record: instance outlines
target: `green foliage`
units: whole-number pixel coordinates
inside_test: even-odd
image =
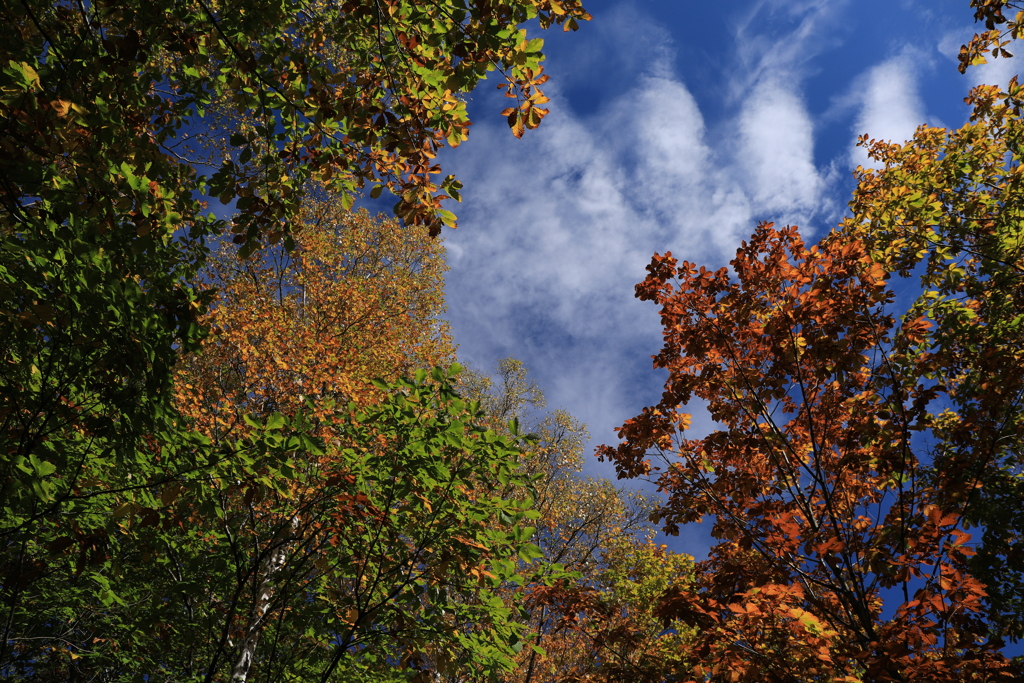
[[[1015,77],[1003,92],[989,85],[975,89],[968,100],[975,108],[970,122],[957,130],[921,127],[905,147],[873,141],[869,151],[882,168],[858,173],[860,183],[851,205],[853,215],[842,228],[866,243],[876,261],[903,277],[919,277],[919,296],[903,317],[903,328],[912,341],[906,373],[927,378],[949,407],[936,415],[926,415],[917,428],[932,430],[935,471],[929,485],[939,492],[942,503],[959,512],[968,526],[979,528],[981,542],[971,568],[986,585],[988,613],[995,637],[1024,638],[1024,576],[1017,570],[1024,555],[1024,521],[1021,517],[1024,427],[1021,398],[1024,387],[1024,199],[1021,189],[1022,90]]]
[[[88,537],[68,535],[55,525],[38,523],[16,538],[32,573],[19,591],[6,576],[9,632],[15,649],[4,659],[2,673],[20,680],[92,679],[128,682],[144,671],[151,681],[222,680],[244,669],[243,680],[349,680],[355,674],[411,679],[421,671],[470,672],[484,679],[510,667],[519,641],[518,610],[503,603],[496,590],[526,583],[517,573],[518,557],[537,555],[529,520],[537,518],[528,501],[501,497],[500,477],[519,487],[517,435],[503,437],[475,424],[477,410],[452,391],[448,373],[436,369],[430,376],[379,387],[388,395],[381,404],[361,410],[352,406],[334,412],[338,439],[320,445],[310,440],[302,418],[271,417],[223,459],[200,472],[110,496],[103,527]]]
[[[329,443],[320,450],[307,435],[316,427],[299,416],[275,416],[215,443],[190,431],[172,408],[174,363],[195,351],[206,333],[197,320],[211,298],[197,276],[210,237],[230,232],[246,256],[265,243],[291,245],[305,194],[324,184],[350,204],[365,184],[397,195],[399,217],[435,232],[455,219],[440,203],[459,196],[460,182],[450,176],[438,182],[437,149],[464,141],[468,127],[464,97],[492,69],[501,72],[528,128],[539,123],[543,56],[519,25],[531,20],[573,28],[587,16],[576,0],[283,2],[151,1],[73,3],[47,0],[3,1],[6,34],[0,46],[0,467],[0,675],[13,678],[122,680],[143,672],[153,680],[223,678],[226,662],[273,628],[288,626],[269,649],[276,667],[322,666],[325,637],[307,594],[276,589],[278,580],[312,591],[312,575],[279,560],[292,551],[297,518],[306,544],[326,537],[297,504],[297,488],[323,483],[322,496],[308,499],[309,513],[338,495],[368,496],[405,480],[396,469],[390,479],[319,480],[329,468],[311,469],[309,458],[340,449],[352,471],[373,449]],[[392,425],[373,437],[424,470],[420,493],[437,512],[399,508],[389,520],[407,525],[436,519],[456,495],[462,470],[438,469],[437,451],[472,446],[480,455],[468,469],[487,461],[509,483],[517,477],[494,462],[516,451],[460,419],[441,429],[448,412],[472,414],[439,389],[434,437],[409,451],[397,423],[414,413],[363,415]],[[430,639],[449,651],[424,653],[422,643],[403,645],[412,662],[442,662],[457,641],[477,655],[481,672],[501,665],[514,631],[484,594],[454,610],[408,617],[446,632]],[[508,537],[464,536],[483,547],[451,559],[443,571],[478,570],[469,594],[511,572],[506,558],[533,553],[517,521],[526,509],[491,495],[472,503],[453,524],[499,516]],[[404,607],[432,605],[412,563],[407,568]],[[360,653],[360,665],[389,658],[338,625],[353,638],[344,654]],[[390,551],[415,538],[425,549],[446,538],[399,535],[387,539]],[[206,212],[209,197],[236,209],[230,223]],[[246,674],[236,658],[230,676],[243,681]],[[368,613],[359,623],[381,631]],[[380,574],[397,576],[398,564]]]
[[[192,644],[202,622],[160,622],[172,602],[181,598],[193,604],[208,597],[218,559],[207,551],[209,538],[193,525],[195,516],[223,519],[215,502],[229,479],[258,465],[267,480],[283,482],[292,469],[291,453],[314,445],[279,419],[272,419],[247,438],[214,446],[204,439],[181,430],[150,450],[136,453],[135,463],[118,463],[112,458],[86,456],[70,470],[77,476],[71,481],[56,469],[50,476],[58,495],[50,506],[36,505],[32,514],[20,520],[5,509],[5,517],[21,523],[3,529],[3,613],[5,636],[0,657],[0,673],[11,679],[44,681],[70,678],[90,668],[90,662],[102,660],[105,680],[117,680],[120,674],[146,666],[146,659],[134,656],[139,648],[153,648],[155,634],[182,634],[182,642]],[[174,591],[161,593],[171,576],[179,579]],[[160,651],[161,665],[168,653]]]
[[[100,198],[100,211],[119,198],[118,216],[133,208],[126,197],[152,195],[138,206],[145,232],[157,231],[166,221],[195,220],[194,204],[179,214],[155,205],[168,198],[199,193],[238,205],[233,229],[246,244],[286,237],[309,179],[319,179],[348,195],[368,183],[391,190],[399,199],[395,212],[410,223],[429,225],[433,234],[455,217],[440,207],[443,198],[458,198],[459,183],[452,176],[435,183],[440,170],[432,161],[438,149],[466,139],[469,123],[463,97],[493,70],[498,69],[528,128],[539,124],[543,58],[540,39],[528,40],[521,24],[538,18],[543,28],[557,23],[571,29],[588,16],[576,0],[503,0],[499,2],[387,0],[380,3],[258,0],[241,7],[214,2],[133,2],[75,4],[35,0],[6,3],[11,36],[0,53],[5,118],[9,121],[3,136],[6,208],[11,215],[26,218],[35,197],[45,199],[53,190],[55,164],[65,170],[81,213]]]
[[[670,552],[667,546],[620,537],[611,539],[604,550],[605,567],[599,575],[599,584],[603,590],[603,601],[621,621],[603,625],[611,655],[602,656],[603,672],[635,680],[657,679],[672,675],[687,679],[692,663],[696,628],[681,621],[663,618],[658,609],[667,596],[693,589],[695,568],[692,556]]]

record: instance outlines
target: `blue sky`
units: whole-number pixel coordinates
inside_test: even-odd
[[[650,356],[661,348],[657,308],[632,297],[653,252],[671,251],[678,257],[712,266],[724,265],[760,219],[798,224],[806,235],[821,235],[841,218],[853,186],[852,169],[867,158],[853,144],[860,133],[896,141],[908,138],[919,123],[959,127],[969,112],[962,99],[978,81],[1005,84],[1017,68],[1013,59],[958,74],[955,53],[975,29],[967,0],[693,2],[592,0],[585,3],[594,18],[576,33],[545,33],[551,114],[538,129],[516,141],[498,113],[507,102],[486,81],[473,96],[470,141],[442,157],[446,172],[455,172],[465,184],[459,229],[446,234],[450,268],[447,281],[448,312],[461,360],[485,371],[509,354],[524,360],[545,392],[550,407],[564,408],[589,425],[592,446],[615,442],[614,428],[658,399],[664,375],[651,369]],[[675,550],[704,555],[708,538],[695,528],[671,543]],[[588,457],[588,473],[614,477],[611,467]],[[708,429],[707,420],[696,411],[695,430]]]

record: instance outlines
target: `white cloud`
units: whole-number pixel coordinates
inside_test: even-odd
[[[866,134],[872,139],[902,142],[910,139],[919,125],[925,122],[924,108],[917,91],[917,54],[907,51],[875,66],[854,83],[854,96],[859,100],[860,110],[854,126],[854,137]],[[871,163],[864,148],[853,146],[850,153],[851,164],[869,167]]]
[[[805,223],[828,212],[827,186],[814,162],[814,125],[803,97],[794,61],[810,53],[792,42],[811,40],[811,23],[798,16],[796,31],[759,43],[748,28],[743,45],[762,44],[764,55],[747,54],[756,70],[741,62],[721,85],[728,107],[724,121],[710,128],[694,96],[673,68],[671,44],[643,16],[627,8],[614,15],[620,20],[594,27],[615,57],[605,80],[577,56],[566,59],[570,69],[602,84],[597,113],[577,116],[555,87],[549,90],[552,112],[539,129],[516,141],[502,123],[485,118],[474,126],[469,141],[444,160],[444,168],[465,180],[464,205],[456,207],[461,228],[446,235],[451,269],[447,280],[449,312],[461,358],[479,369],[491,368],[499,357],[515,355],[527,364],[548,396],[548,406],[566,408],[590,427],[593,445],[616,442],[614,428],[660,398],[665,373],[652,373],[650,356],[661,349],[661,327],[656,307],[633,297],[653,253],[671,250],[677,257],[711,266],[724,265],[760,219]],[[588,471],[614,477],[612,466],[588,459]],[[698,433],[711,428],[709,418],[695,414]],[[627,46],[646,55],[618,55]],[[557,63],[548,69],[565,81]],[[582,53],[594,54],[593,40]],[[806,11],[821,12],[818,2]]]
[[[796,92],[776,78],[758,84],[744,104],[739,119],[739,136],[738,163],[745,173],[749,184],[749,190],[756,205],[774,214],[779,214],[783,222],[805,224],[810,216],[822,209],[823,182],[814,163],[813,150],[813,125],[802,100]]]
[[[547,67],[556,82],[570,82],[599,90],[602,96],[614,91],[608,84],[630,82],[643,74],[670,72],[672,63],[676,56],[675,44],[667,27],[639,9],[635,4],[627,2],[602,7],[593,20],[567,38],[571,41],[571,47],[556,66]],[[564,36],[550,36],[551,41],[560,40]],[[550,53],[550,46],[546,45],[546,52]]]
[[[451,269],[448,279],[449,314],[462,357],[477,367],[491,367],[499,357],[513,354],[523,359],[540,380],[552,407],[565,407],[590,426],[594,445],[616,441],[612,429],[658,398],[662,377],[651,372],[649,356],[660,348],[660,329],[656,307],[634,299],[634,289],[653,253],[674,249],[691,258],[723,260],[719,246],[733,245],[739,230],[752,228],[745,208],[730,218],[728,209],[736,194],[702,177],[714,164],[704,138],[704,123],[688,91],[679,82],[651,76],[616,102],[606,116],[591,120],[574,117],[563,99],[553,96],[552,113],[539,129],[517,142],[499,123],[476,126],[469,142],[446,163],[468,183],[458,231],[447,234]],[[588,457],[588,470],[614,477],[611,464],[601,466]]]
[[[784,78],[796,84],[809,72],[816,70],[822,53],[836,44],[835,27],[848,0],[757,0],[735,26],[734,40],[738,67],[730,79],[730,94],[737,99],[744,99],[756,84],[763,81]]]
[[[451,271],[448,278],[449,314],[463,358],[478,367],[488,367],[505,354],[517,354],[536,372],[549,395],[549,405],[566,407],[590,425],[595,444],[615,441],[611,429],[658,398],[662,376],[651,374],[649,356],[660,348],[660,328],[656,307],[634,299],[634,289],[653,253],[671,250],[679,257],[712,265],[725,264],[740,240],[752,233],[756,220],[784,212],[812,212],[822,186],[812,162],[812,126],[799,98],[780,89],[761,89],[740,116],[744,151],[736,158],[729,144],[711,145],[703,117],[687,87],[675,77],[646,76],[595,118],[576,118],[558,93],[553,93],[552,113],[539,129],[516,141],[501,124],[483,123],[475,127],[469,142],[445,163],[467,182],[458,231],[448,234]],[[789,128],[787,133],[771,135],[775,125]]]
[[[967,71],[974,85],[986,84],[998,86],[1005,89],[1012,76],[1019,75],[1021,68],[1021,60],[1015,53],[1012,58],[990,58],[988,64],[972,67]]]
[[[662,248],[682,249],[688,259],[710,258],[719,259],[730,254],[735,245],[752,230],[754,219],[749,200],[723,154],[710,146],[704,120],[692,95],[678,79],[665,77],[646,77],[634,92],[621,100],[604,121],[610,135],[616,132],[616,152],[633,170],[629,177],[631,200],[637,212],[656,221]]]

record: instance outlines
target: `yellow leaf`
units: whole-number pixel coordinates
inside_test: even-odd
[[[50,103],[53,108],[61,118],[66,117],[71,107],[71,102],[58,99]]]
[[[25,76],[31,87],[38,87],[40,83],[40,78],[35,69],[26,62],[21,62],[20,66]]]

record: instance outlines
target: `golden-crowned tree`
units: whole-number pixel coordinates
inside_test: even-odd
[[[417,369],[449,364],[454,356],[447,325],[439,316],[444,311],[443,278],[446,268],[442,243],[429,237],[423,228],[402,228],[392,219],[344,210],[334,196],[325,195],[306,202],[300,217],[306,225],[291,252],[278,245],[246,260],[238,257],[236,246],[225,244],[212,256],[202,276],[218,293],[204,322],[213,330],[200,352],[186,357],[176,380],[179,409],[208,436],[246,427],[244,417],[282,412],[294,414],[311,401],[323,406],[323,399],[367,405],[381,395],[373,380],[395,380]]]
[[[116,541],[95,540],[88,548],[110,555],[111,575],[102,609],[68,600],[42,609],[50,625],[60,617],[63,648],[42,656],[20,648],[6,671],[23,679],[65,677],[129,680],[143,671],[152,681],[343,681],[358,678],[405,680],[430,673],[493,677],[513,666],[521,627],[496,591],[524,583],[516,574],[519,560],[540,554],[529,541],[530,497],[506,495],[527,485],[519,473],[519,435],[498,435],[482,424],[478,407],[456,395],[449,372],[420,366],[451,362],[451,347],[442,321],[443,246],[425,230],[402,228],[393,221],[345,211],[326,198],[305,208],[302,219],[318,224],[300,234],[291,253],[279,247],[242,260],[229,245],[212,258],[202,278],[219,289],[204,323],[213,330],[198,352],[183,356],[175,382],[176,408],[198,451],[215,456],[196,472],[163,471],[161,481],[112,493]],[[74,537],[56,547],[44,570],[53,595],[73,597],[82,587],[76,572],[94,559],[76,550]],[[159,463],[167,452],[156,448],[146,455]],[[137,494],[155,488],[152,500]]]
[[[654,507],[652,499],[615,485],[607,479],[583,475],[583,453],[587,438],[586,427],[565,410],[544,411],[545,399],[541,388],[529,378],[525,365],[514,357],[500,360],[494,378],[478,372],[465,372],[460,378],[460,390],[468,397],[479,399],[489,422],[497,430],[512,421],[535,438],[524,442],[519,472],[533,481],[532,488],[510,491],[510,495],[530,495],[539,514],[533,539],[541,553],[526,591],[527,625],[516,668],[503,676],[504,681],[526,683],[596,679],[645,681],[685,659],[678,644],[689,637],[689,627],[656,614],[658,598],[669,589],[682,589],[692,582],[692,557],[672,552],[652,542],[654,531],[649,518]],[[505,599],[520,600],[518,592],[511,592]],[[556,578],[563,571],[573,572],[573,576]]]
[[[279,246],[244,260],[227,244],[211,259],[204,276],[218,289],[207,321],[213,332],[199,352],[186,358],[176,382],[179,411],[213,441],[246,435],[277,415],[300,421],[325,444],[319,453],[306,452],[288,462],[297,475],[283,486],[257,476],[224,485],[217,503],[223,534],[209,540],[223,559],[227,589],[213,601],[210,640],[217,643],[209,669],[230,668],[232,680],[271,680],[287,671],[329,679],[333,676],[414,675],[422,671],[486,670],[496,667],[515,629],[503,611],[478,596],[488,582],[509,577],[492,564],[526,543],[520,523],[528,502],[495,498],[484,477],[515,470],[518,453],[513,443],[472,426],[476,411],[453,394],[443,373],[432,384],[393,384],[421,368],[451,363],[452,351],[445,324],[437,317],[443,310],[444,247],[424,229],[402,228],[394,220],[345,211],[335,197],[327,195],[306,203],[300,217],[307,224],[290,252]],[[202,527],[203,509],[193,509],[191,523]],[[476,597],[453,603],[455,593]],[[505,513],[502,525],[491,519]]]

